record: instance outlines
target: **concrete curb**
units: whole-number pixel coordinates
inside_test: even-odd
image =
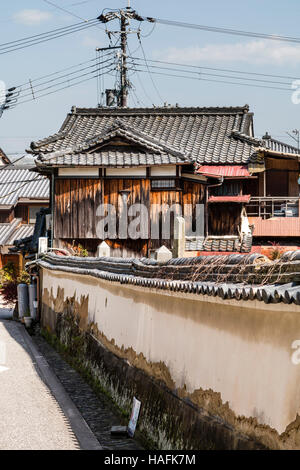
[[[102,446],[101,446],[88,425],[58,379],[50,367],[48,363],[38,350],[31,338],[23,326],[18,324],[21,333],[39,373],[39,374],[44,382],[49,388],[69,422],[72,429],[78,441],[81,450],[103,450]]]

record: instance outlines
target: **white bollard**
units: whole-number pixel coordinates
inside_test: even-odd
[[[163,263],[164,263],[172,259],[172,253],[169,249],[164,246],[161,246],[160,248],[155,251],[155,258],[158,262]]]
[[[97,257],[110,257],[110,248],[106,242],[104,240],[99,246],[98,244],[97,253]]]

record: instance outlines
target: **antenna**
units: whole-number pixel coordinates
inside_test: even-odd
[[[131,7],[131,0],[128,0],[128,4],[127,8],[130,9]]]

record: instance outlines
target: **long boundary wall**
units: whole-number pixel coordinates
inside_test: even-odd
[[[86,353],[99,378],[119,405],[129,407],[133,394],[139,393],[142,400],[141,427],[160,448],[203,448],[228,448],[253,448],[264,446],[271,448],[300,448],[300,435],[298,415],[300,411],[300,367],[297,363],[297,351],[291,347],[300,336],[300,307],[293,304],[265,304],[256,300],[246,301],[167,291],[113,282],[88,275],[61,271],[57,268],[44,266],[40,268],[41,280],[41,314],[43,326],[60,337],[63,343],[67,328],[61,319],[72,312],[79,332],[85,332],[88,337]],[[192,422],[197,424],[193,431],[200,434],[191,436],[188,429]],[[91,349],[99,350],[92,359]],[[115,385],[114,379],[123,387]],[[94,360],[97,355],[98,365]],[[157,426],[155,431],[155,415]]]

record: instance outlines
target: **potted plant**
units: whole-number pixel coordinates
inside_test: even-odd
[[[30,327],[32,323],[32,316],[31,318],[29,309],[27,309],[24,315],[24,322],[26,327],[29,328],[30,328]]]

